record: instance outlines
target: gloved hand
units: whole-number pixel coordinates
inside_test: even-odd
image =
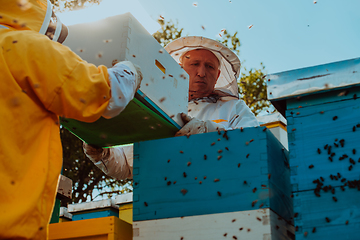
[[[110,83],[111,91],[111,98],[107,107],[102,116],[109,119],[116,116],[122,112],[130,101],[132,100],[136,92],[140,87],[143,76],[139,66],[135,65],[128,61],[124,61],[116,64],[111,68],[108,68],[109,79]]]
[[[83,145],[83,149],[86,156],[101,170],[107,175],[114,178],[121,180],[127,178],[132,178],[133,152],[133,146],[128,146],[112,148],[101,148],[92,146],[84,142]]]
[[[223,125],[215,123],[210,120],[202,121],[198,119],[194,118],[192,118],[184,113],[181,113],[181,117],[183,121],[186,124],[174,135],[177,136],[184,136],[184,135],[188,136],[194,134],[210,132],[212,132],[220,130],[220,131],[225,129]]]
[[[123,67],[124,65],[129,67],[131,69],[130,74],[133,75],[135,74],[135,78],[136,84],[135,83],[136,88],[135,92],[140,88],[143,77],[143,75],[139,66],[129,61],[123,61],[116,64],[112,67],[112,69],[128,74],[130,73],[125,69],[123,69]]]
[[[104,159],[107,154],[108,156],[109,149],[107,148],[103,148],[90,145],[84,142],[83,143],[83,149],[86,156],[95,164]]]

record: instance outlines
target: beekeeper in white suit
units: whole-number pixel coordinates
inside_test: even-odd
[[[189,74],[189,95],[188,114],[181,113],[185,125],[175,135],[180,136],[217,131],[218,130],[229,130],[240,128],[260,126],[254,115],[244,101],[239,98],[237,81],[240,71],[240,61],[236,55],[228,48],[222,44],[214,40],[202,37],[194,36],[180,38],[172,42],[165,47],[167,51],[183,68]],[[132,178],[133,152],[133,145],[121,147],[103,149],[101,148],[94,148],[84,143],[84,152],[105,174],[118,179]]]

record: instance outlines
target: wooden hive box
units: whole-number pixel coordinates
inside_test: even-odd
[[[133,210],[133,194],[132,192],[130,193],[121,194],[115,197],[115,204],[119,206],[119,218],[122,220],[131,224],[133,223]]]
[[[89,219],[77,221],[73,221],[50,224],[49,227],[49,240],[61,240],[59,239],[68,240],[132,240],[132,225],[116,217],[112,216],[110,217],[99,218],[93,219]]]
[[[68,212],[67,208],[65,207],[60,207],[59,221],[58,221],[59,223],[63,222],[67,222],[72,221],[72,214]]]
[[[129,61],[140,66],[144,79],[143,79],[139,93],[141,97],[153,102],[154,106],[165,112],[168,116],[175,115],[172,120],[182,126],[182,121],[180,117],[179,112],[187,111],[188,95],[188,75],[147,30],[141,24],[131,13],[126,13],[99,20],[94,22],[78,24],[69,26],[69,34],[63,44],[69,47],[83,59],[96,65],[104,65],[107,67],[112,67],[114,62],[119,61]]]
[[[288,143],[287,128],[287,124],[286,119],[278,112],[277,112],[269,114],[256,117],[261,127],[262,126],[266,126],[274,135],[287,150],[288,150]]]
[[[359,179],[360,167],[360,150],[359,146],[360,138],[360,58],[344,61],[269,75],[268,97],[277,108],[286,116],[287,122],[290,157],[291,178],[292,190],[294,198],[294,204],[296,239],[358,239],[360,226],[360,183]]]
[[[292,220],[292,204],[290,184],[289,180],[290,174],[287,161],[287,152],[279,142],[266,127],[240,129],[224,132],[217,132],[180,137],[134,143],[134,174],[133,217],[134,239],[191,239],[218,239],[226,235],[239,239],[243,236],[252,237],[260,236],[265,239],[290,239],[293,233]]]
[[[124,61],[130,61],[140,67],[143,75],[141,87],[121,114],[111,119],[106,119],[102,117],[93,123],[86,123],[62,117],[61,124],[85,142],[102,147],[127,144],[133,142],[173,136],[183,124],[179,113],[187,112],[188,100],[188,75],[156,40],[138,21],[131,13],[120,14],[93,22],[69,26],[69,35],[63,43],[89,63],[111,67],[117,62]]]

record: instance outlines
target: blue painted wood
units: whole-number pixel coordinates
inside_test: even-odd
[[[349,188],[349,181],[359,180],[360,172],[360,149],[357,145],[360,141],[360,82],[358,69],[360,59],[354,59],[345,61],[286,72],[270,76],[272,87],[268,88],[272,93],[272,102],[282,114],[286,116],[290,157],[291,181],[294,200],[294,223],[296,231],[296,239],[359,239],[360,231],[360,192],[355,188]]]
[[[322,93],[315,93],[297,98],[291,98],[286,101],[287,105],[287,110],[293,109],[294,114],[298,111],[294,110],[300,108],[305,108],[309,106],[321,105],[333,102],[346,101],[351,100],[344,104],[354,104],[351,102],[360,98],[360,87],[345,87],[338,90],[328,90]]]
[[[331,89],[341,88],[345,86],[356,85],[360,85],[360,58],[353,59],[336,62],[315,66],[278,73],[270,74],[267,75],[268,80],[268,99],[272,100],[276,100],[289,98],[293,98],[297,96],[311,94],[315,92],[324,91]]]
[[[302,192],[298,192],[294,194],[294,212],[296,217],[294,219],[294,226],[297,227],[298,231],[296,231],[296,239],[359,239],[360,229],[360,191],[356,188],[345,187],[343,192],[340,187],[336,187],[334,195],[331,191],[326,192],[320,191],[320,197],[315,196],[314,192],[310,190]],[[306,231],[307,233],[307,237],[303,236]],[[315,226],[315,233],[312,232]],[[326,218],[330,219],[328,222]],[[335,197],[336,201],[332,198]]]
[[[358,240],[360,235],[360,223],[356,223],[352,224],[349,223],[348,225],[342,225],[327,227],[318,227],[315,229],[315,233],[312,232],[313,228],[304,229],[306,230],[302,233],[298,233],[294,236],[296,240],[317,240],[321,239],[332,240]],[[305,237],[305,232],[307,232],[306,236]]]
[[[90,219],[106,217],[112,216],[119,217],[119,211],[116,209],[110,208],[112,209],[105,209],[94,211],[88,211],[73,213],[72,218],[73,221],[88,219]]]
[[[360,171],[360,150],[359,146],[360,138],[360,99],[356,99],[311,106],[295,110],[287,110],[289,151],[290,151],[291,181],[294,192],[315,189],[317,184],[312,182],[321,177],[325,180],[324,185],[340,186],[345,183],[340,181],[344,178],[348,180],[353,180],[358,178]],[[331,179],[330,175],[336,175],[340,173],[341,178],[335,178]],[[324,149],[326,145],[332,147],[329,153],[329,148]],[[342,145],[342,138],[344,141]]]
[[[322,98],[327,93],[336,91],[339,89],[347,90],[351,88],[359,88],[360,84],[360,58],[347,60],[299,69],[267,75],[268,81],[267,80],[268,90],[268,98],[280,113],[284,116],[286,109],[291,109],[288,104],[295,99],[311,96],[317,96]]]
[[[228,139],[223,136],[224,132],[193,135],[189,137],[180,137],[134,143],[134,202],[133,217],[135,221],[207,214],[257,209],[261,207],[269,207],[284,218],[290,220],[292,213],[292,201],[290,197],[290,190],[289,173],[286,151],[270,131],[259,127],[233,130],[227,132]]]

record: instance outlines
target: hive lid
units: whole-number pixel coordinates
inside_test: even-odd
[[[353,59],[336,62],[320,65],[298,69],[277,73],[267,75],[267,87],[268,85],[267,93],[268,99],[272,102],[279,112],[281,112],[284,116],[284,103],[280,100],[283,100],[311,94],[340,89],[357,85],[360,85],[360,58]]]
[[[90,210],[94,210],[108,208],[112,208],[117,209],[120,207],[115,204],[115,200],[113,199],[107,199],[103,200],[95,201],[79,203],[71,204],[68,205],[68,212],[73,214],[79,212]]]

